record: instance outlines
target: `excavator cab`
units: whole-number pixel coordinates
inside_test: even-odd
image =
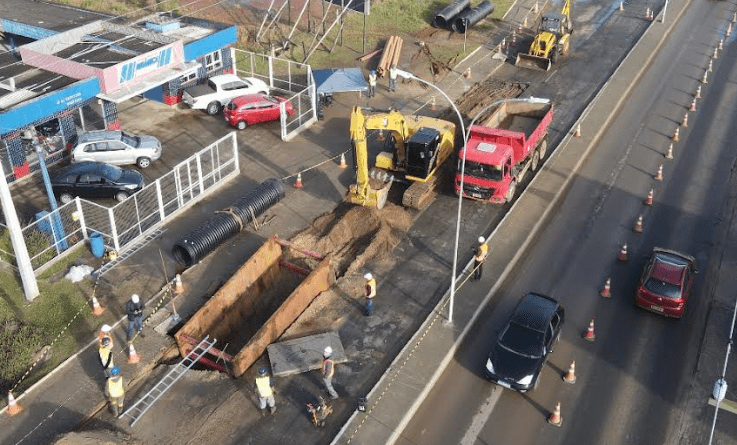
[[[421,127],[408,140],[406,146],[406,174],[410,176],[424,179],[427,178],[434,167],[437,157],[438,147],[440,143],[441,136],[439,131],[435,129],[426,127]]]

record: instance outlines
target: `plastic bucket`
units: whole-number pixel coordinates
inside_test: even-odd
[[[98,232],[93,232],[90,236],[89,240],[90,244],[90,248],[92,253],[94,257],[98,258],[102,258],[105,253],[105,249],[103,235]]]

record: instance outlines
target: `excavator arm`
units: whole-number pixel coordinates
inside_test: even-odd
[[[350,186],[347,198],[350,202],[368,207],[372,207],[383,208],[387,198],[391,182],[383,183],[379,188],[372,188],[371,179],[369,175],[367,146],[366,135],[366,119],[360,108],[356,106],[352,110],[350,122],[350,130],[351,142],[356,162],[356,176],[357,180],[356,184]]]

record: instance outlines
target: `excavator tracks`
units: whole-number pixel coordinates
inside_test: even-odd
[[[402,204],[406,207],[421,211],[428,207],[436,195],[439,187],[442,183],[443,178],[447,178],[448,169],[444,165],[430,178],[424,182],[413,182],[403,194]],[[446,161],[446,164],[450,163]]]

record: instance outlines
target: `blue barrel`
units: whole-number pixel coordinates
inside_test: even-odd
[[[102,258],[105,253],[105,249],[103,235],[98,232],[92,232],[89,239],[90,243],[90,248],[92,253],[94,257],[98,258]]]

